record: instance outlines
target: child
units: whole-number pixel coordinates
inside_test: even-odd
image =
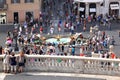
[[[10,61],[11,73],[15,73],[16,75],[16,69],[17,63],[16,58],[14,53],[12,51],[12,54],[10,58]]]

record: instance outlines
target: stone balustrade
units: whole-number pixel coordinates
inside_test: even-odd
[[[63,56],[47,55],[26,55],[26,60],[25,71],[35,71],[39,72],[43,71],[48,72],[63,72],[67,73],[70,72],[75,73],[92,74],[110,75],[120,75],[120,59],[113,59],[97,58],[88,57],[72,56]],[[0,62],[1,66],[0,67],[0,71],[2,71],[2,65],[3,55],[0,55]]]

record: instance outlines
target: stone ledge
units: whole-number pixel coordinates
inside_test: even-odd
[[[113,76],[99,75],[83,74],[71,73],[58,73],[44,72],[24,72],[19,74],[22,75],[20,74],[25,75],[40,76],[38,75],[43,76],[58,76],[71,77],[79,77],[84,78],[82,77],[87,78],[93,78],[107,80],[120,80],[120,77]],[[10,74],[0,73],[1,77],[0,75],[0,80],[4,80],[5,76],[8,75],[12,75],[14,74]]]

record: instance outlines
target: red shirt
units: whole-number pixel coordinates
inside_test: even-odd
[[[116,55],[113,53],[111,53],[111,58],[114,59],[115,59]]]
[[[84,56],[84,53],[80,53],[80,56]]]
[[[43,29],[44,28],[40,27],[40,31],[43,31]]]

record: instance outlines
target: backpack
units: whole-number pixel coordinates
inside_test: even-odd
[[[10,58],[10,64],[12,65],[16,65],[17,64],[16,59],[16,57],[14,56]]]

